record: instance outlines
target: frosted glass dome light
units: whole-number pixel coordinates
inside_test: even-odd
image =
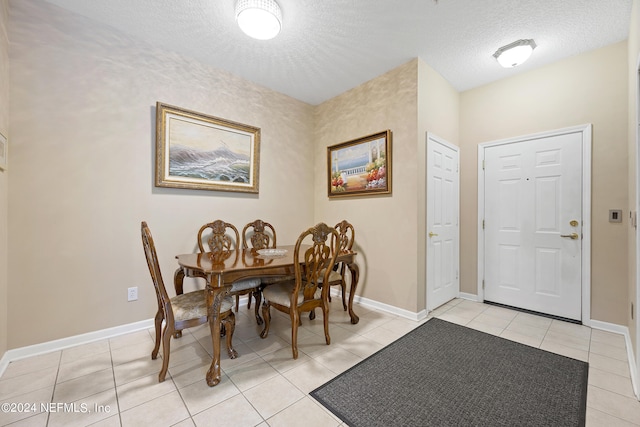
[[[235,11],[237,23],[244,33],[253,38],[261,40],[268,40],[273,38],[278,35],[282,27],[282,16],[280,8],[275,0],[239,0],[236,5]]]
[[[534,40],[530,39],[522,39],[509,44],[498,49],[493,55],[501,66],[505,68],[513,68],[525,62],[531,55],[536,46]]]

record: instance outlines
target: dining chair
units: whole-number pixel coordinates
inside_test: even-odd
[[[152,359],[157,359],[161,340],[163,347],[163,361],[161,370],[159,374],[159,382],[163,382],[168,370],[170,355],[170,344],[171,338],[179,338],[182,330],[204,324],[208,322],[206,299],[204,290],[200,290],[186,293],[169,298],[162,277],[154,242],[149,228],[143,220],[141,227],[142,241],[149,270],[155,290],[158,304],[158,310],[155,316],[155,345],[151,355]],[[231,359],[237,358],[237,352],[233,349],[232,340],[235,327],[235,316],[232,310],[234,300],[230,297],[224,297],[220,309],[220,319],[226,334],[226,342],[228,354]],[[164,321],[164,330],[161,329]]]
[[[301,313],[312,311],[319,306],[323,312],[325,337],[326,345],[330,344],[328,317],[329,311],[328,296],[329,286],[319,288],[319,280],[324,273],[323,281],[328,284],[328,277],[336,260],[338,252],[339,236],[335,229],[322,222],[301,233],[295,245],[294,252],[294,280],[285,281],[268,286],[263,289],[264,301],[262,311],[265,324],[264,328],[260,335],[262,339],[268,336],[270,324],[270,307],[290,315],[292,331],[292,351],[294,360],[298,358],[297,335]],[[302,247],[303,243],[310,246]]]
[[[238,257],[240,238],[237,228],[232,224],[221,220],[217,220],[203,225],[198,232],[198,245],[201,253],[210,252],[213,258],[226,259],[233,253]],[[249,278],[236,281],[232,285],[229,295],[236,297],[235,307],[237,312],[239,308],[239,296],[249,294],[249,301],[252,295],[256,300],[255,315],[258,325],[263,323],[262,319],[259,314],[259,306],[261,301],[260,278]]]
[[[342,253],[346,251],[351,251],[354,243],[355,235],[354,226],[345,220],[343,220],[334,226],[339,235],[338,253]],[[342,302],[344,311],[347,311],[345,274],[347,269],[348,268],[344,262],[339,262],[330,273],[328,282],[329,286],[335,286],[337,285],[341,287]],[[320,282],[322,287],[323,283],[322,277]],[[329,292],[329,301],[331,301],[331,296]]]
[[[275,229],[271,224],[260,219],[256,220],[245,225],[241,233],[242,243],[242,248],[255,250],[268,249],[273,249],[277,247],[277,237]],[[287,280],[292,280],[295,276],[267,276],[260,278],[261,284],[260,290],[269,285]],[[256,299],[256,304],[255,309],[257,314],[261,300]],[[249,294],[247,308],[251,309],[251,294]],[[238,306],[238,301],[236,301],[236,311]]]

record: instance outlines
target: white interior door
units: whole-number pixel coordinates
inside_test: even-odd
[[[484,300],[581,321],[582,261],[582,132],[575,132],[487,147],[484,151],[484,223],[485,231]]]
[[[427,135],[427,192],[426,196],[427,204],[427,247],[426,252],[427,260],[426,264],[427,272],[427,310],[430,311],[458,296],[459,292],[459,164],[459,153],[458,148],[433,135]]]

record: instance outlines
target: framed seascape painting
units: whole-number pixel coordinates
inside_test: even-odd
[[[381,132],[332,146],[327,148],[328,168],[328,197],[336,197],[387,194],[391,194],[391,130]]]
[[[183,109],[158,102],[156,114],[156,175],[155,186],[162,187],[254,193],[259,192],[259,163],[260,129],[255,127]]]

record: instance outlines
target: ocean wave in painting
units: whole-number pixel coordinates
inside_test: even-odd
[[[226,147],[222,147],[215,150],[207,151],[198,150],[191,147],[176,144],[171,146],[169,160],[169,174],[173,176],[178,176],[190,178],[229,182],[249,183],[250,179],[250,158],[245,155],[235,153]]]

